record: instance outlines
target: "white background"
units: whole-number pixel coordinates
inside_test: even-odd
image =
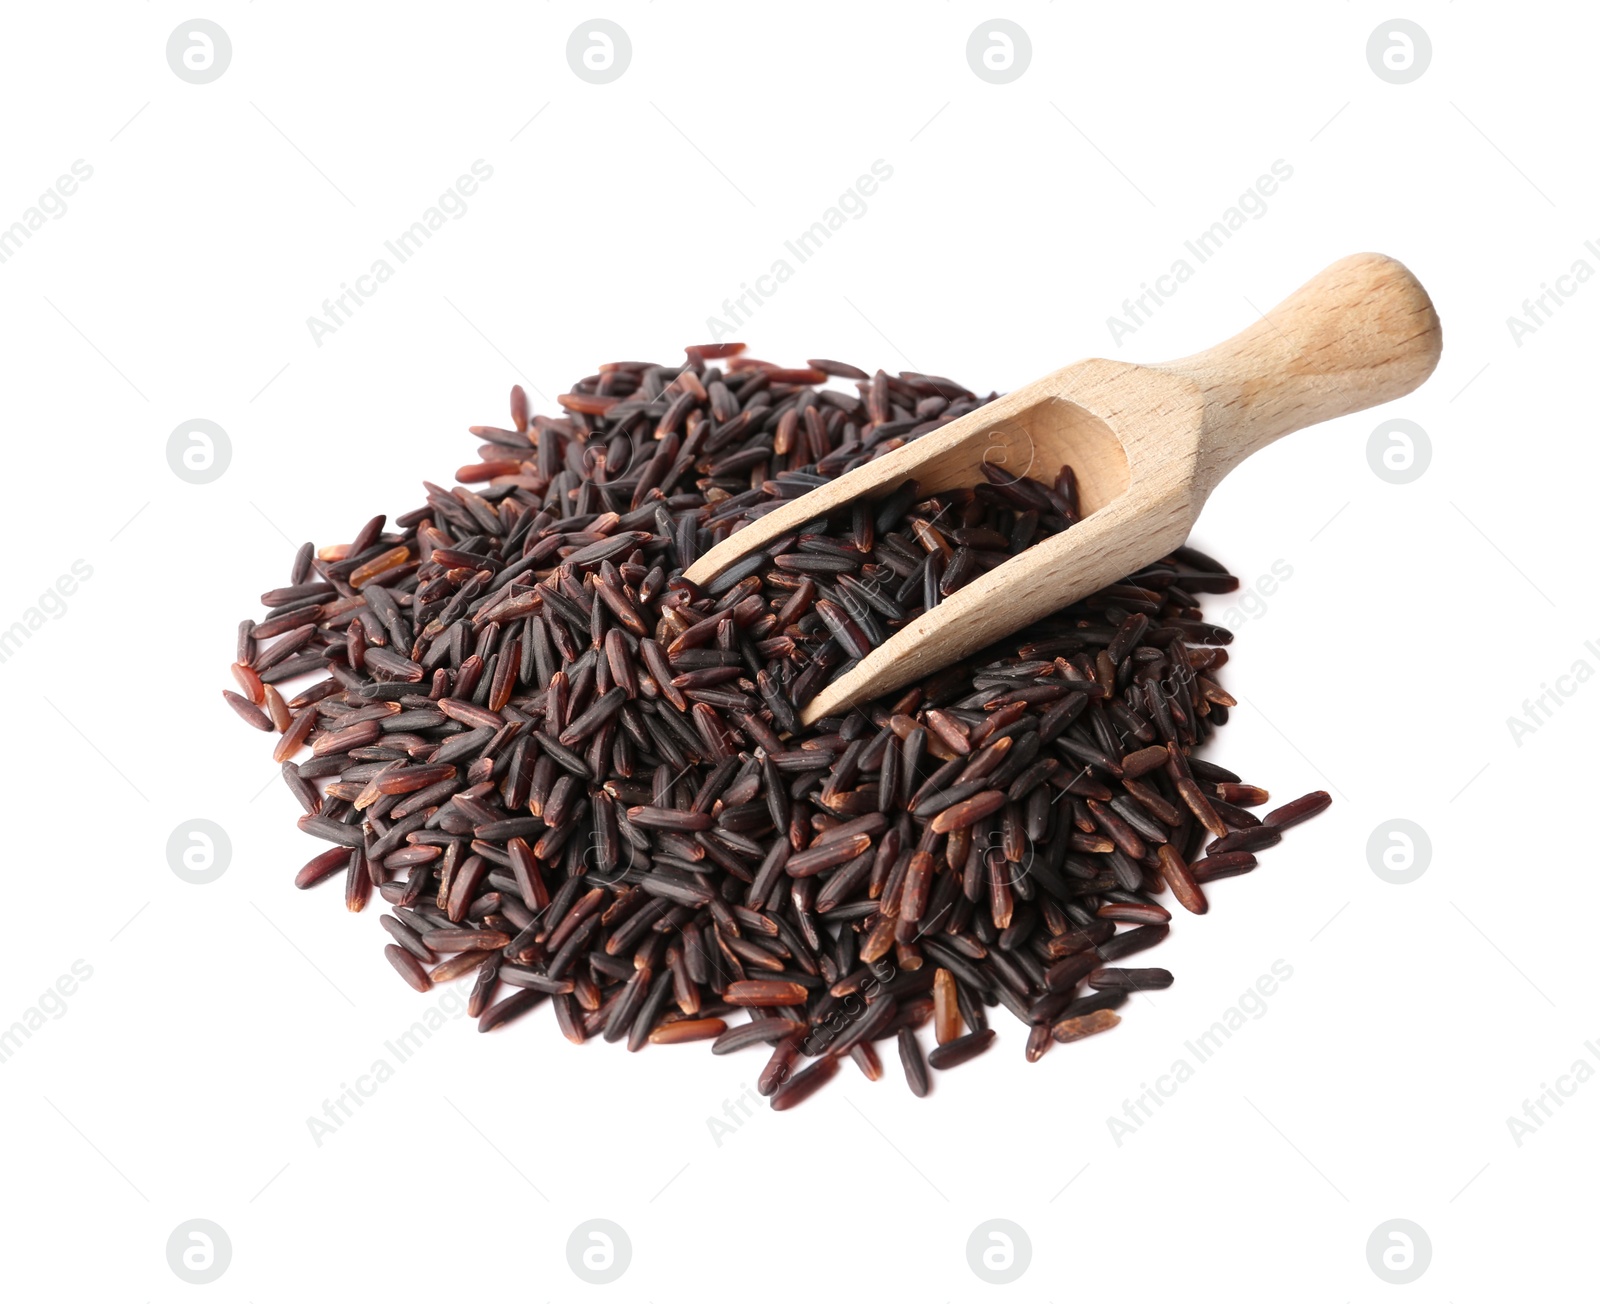
[[[966,1259],[969,1234],[995,1217],[1024,1229],[1033,1257],[1009,1297],[1496,1300],[1592,1294],[1590,1156],[1600,1132],[1600,1083],[1585,1083],[1518,1146],[1506,1121],[1580,1059],[1600,1069],[1593,975],[1592,736],[1600,689],[1586,683],[1519,746],[1505,722],[1578,660],[1600,667],[1589,531],[1597,473],[1591,369],[1600,291],[1587,283],[1519,346],[1506,321],[1600,240],[1593,158],[1595,13],[1575,5],[1413,4],[1434,48],[1426,74],[1404,86],[1379,79],[1365,53],[1386,4],[609,4],[633,48],[620,80],[588,85],[566,63],[568,33],[596,11],[570,4],[342,5],[218,2],[200,12],[230,34],[232,64],[210,85],[186,84],[167,66],[167,36],[195,11],[156,3],[8,6],[0,49],[0,228],[18,220],[80,158],[94,175],[0,267],[7,540],[0,627],[20,619],[77,559],[94,573],[4,664],[8,904],[0,1029],[82,960],[93,975],[0,1066],[6,1133],[0,1237],[7,1297],[26,1300],[683,1299],[991,1296]],[[550,397],[609,358],[669,359],[879,158],[893,178],[738,331],[759,357],[931,370],[1004,391],[1084,355],[1159,361],[1230,335],[1337,256],[1372,248],[1404,259],[1436,299],[1447,341],[1439,371],[1414,397],[1295,436],[1253,458],[1217,491],[1194,537],[1250,583],[1282,560],[1293,575],[1245,619],[1224,681],[1242,701],[1212,756],[1283,799],[1325,786],[1337,799],[1148,958],[1178,974],[1172,990],[1133,1001],[1115,1033],[1023,1063],[1023,1029],[999,1010],[997,1048],[913,1100],[892,1057],[877,1085],[850,1068],[798,1112],[758,1111],[719,1145],[706,1121],[754,1082],[764,1055],[564,1043],[547,1009],[488,1038],[454,1020],[319,1147],[306,1124],[427,1007],[383,962],[376,910],[349,917],[334,884],[297,894],[289,879],[314,850],[259,737],[221,704],[237,621],[285,577],[295,544],[341,542],[373,511],[402,512],[475,453],[466,424],[503,421],[511,382]],[[467,208],[319,347],[305,323],[480,158],[494,169]],[[1281,158],[1294,175],[1135,335],[1113,343],[1106,320]],[[1119,1147],[1107,1124],[1278,959],[1294,971],[1254,1019]],[[980,81],[964,56],[973,28],[999,13],[1028,31],[1033,61],[1010,85]],[[215,1285],[185,1285],[167,1266],[168,1235],[194,1217],[226,1229],[233,1260]],[[167,836],[191,817],[220,823],[234,850],[220,880],[194,887],[168,869]],[[233,459],[220,480],[192,486],[168,469],[168,434],[195,416],[225,428]],[[1433,1261],[1414,1285],[1386,1285],[1367,1264],[1368,1235],[1395,1217],[1425,1229]],[[567,1236],[590,1217],[625,1228],[632,1265],[603,1290],[568,1269]],[[1420,423],[1433,444],[1426,473],[1395,486],[1370,469],[1367,438],[1391,415]],[[1433,844],[1426,873],[1398,887],[1369,867],[1368,835],[1393,817],[1419,823]]]

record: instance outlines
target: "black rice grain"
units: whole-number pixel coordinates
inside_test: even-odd
[[[1217,682],[1232,634],[1205,621],[1195,594],[1231,592],[1237,580],[1187,546],[952,668],[848,714],[801,728],[800,711],[821,688],[926,610],[1037,541],[1075,527],[1081,514],[1072,468],[1038,468],[1021,481],[991,466],[980,483],[927,496],[914,484],[812,521],[698,588],[682,577],[694,558],[773,507],[977,409],[988,400],[940,376],[866,371],[824,358],[782,369],[723,344],[691,347],[682,364],[608,363],[563,394],[560,415],[536,415],[514,387],[510,427],[475,426],[480,458],[408,513],[366,519],[346,544],[297,550],[284,585],[263,593],[264,617],[237,627],[226,702],[250,726],[267,733],[307,833],[331,845],[294,876],[304,888],[343,872],[349,909],[383,896],[387,959],[418,990],[476,973],[468,1007],[486,1032],[550,1000],[562,1035],[649,1045],[711,1039],[714,1053],[771,1046],[757,1089],[785,1110],[822,1087],[848,1054],[871,1081],[882,1072],[876,1043],[894,1037],[911,1091],[994,1043],[988,1010],[1002,1004],[1029,1025],[1025,1057],[1114,1026],[1128,994],[1170,985],[1166,970],[1108,967],[1162,940],[1171,925],[1164,892],[1193,914],[1208,908],[1204,885],[1251,870],[1284,830],[1328,806],[1316,792],[1255,818],[1268,793],[1198,755],[1236,701]],[[925,1059],[915,1030],[932,1021],[937,1046]],[[820,388],[832,375],[855,391]]]

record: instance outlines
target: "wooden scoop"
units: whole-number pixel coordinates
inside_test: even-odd
[[[807,724],[922,678],[1164,556],[1183,543],[1212,489],[1239,462],[1285,434],[1409,394],[1431,374],[1441,353],[1441,327],[1427,294],[1407,268],[1393,258],[1371,253],[1352,255],[1327,268],[1256,323],[1209,351],[1155,366],[1091,358],[1059,370],[797,498],[739,530],[689,567],[686,578],[703,585],[735,561],[860,498],[882,498],[912,478],[927,495],[984,482],[983,463],[1051,484],[1064,462],[1075,470],[1083,519],[975,579],[900,630],[813,698],[801,714]]]

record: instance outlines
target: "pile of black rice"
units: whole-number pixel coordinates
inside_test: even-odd
[[[865,371],[825,358],[788,370],[724,344],[688,348],[684,364],[610,363],[560,397],[563,416],[536,416],[515,387],[510,428],[474,427],[480,455],[412,512],[369,520],[348,544],[298,551],[287,585],[261,595],[267,615],[240,625],[230,704],[250,724],[278,735],[273,755],[305,813],[299,827],[332,846],[299,870],[300,888],[340,875],[351,911],[383,897],[388,960],[415,989],[473,975],[469,1009],[486,1032],[548,1001],[567,1039],[771,1048],[758,1088],[781,1110],[808,1097],[849,1057],[873,1080],[882,1074],[877,1044],[893,1038],[911,1090],[990,1047],[989,1009],[1003,1005],[1028,1027],[1026,1058],[1115,1026],[1130,992],[1169,986],[1167,970],[1121,966],[1167,935],[1171,900],[1202,914],[1210,881],[1250,871],[1285,828],[1326,808],[1327,794],[1312,793],[1257,819],[1268,793],[1196,754],[1235,704],[1216,679],[1232,634],[1203,619],[1198,596],[1238,587],[1220,564],[1187,547],[906,691],[802,727],[799,708],[898,628],[990,568],[1080,518],[1071,468],[1040,482],[986,467],[983,484],[923,499],[915,485],[815,522],[698,589],[681,573],[712,545],[762,513],[989,402],[943,376]],[[931,1023],[936,1047],[925,1054],[917,1032]]]

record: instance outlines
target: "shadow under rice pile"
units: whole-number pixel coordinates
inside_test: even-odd
[[[1070,467],[1040,482],[988,466],[985,483],[923,501],[913,486],[808,526],[699,590],[679,577],[696,556],[759,515],[988,401],[940,376],[873,373],[821,358],[793,370],[743,357],[740,345],[690,347],[685,364],[610,363],[560,397],[564,416],[533,416],[522,388],[513,388],[511,428],[475,427],[480,457],[402,516],[372,518],[348,544],[298,551],[287,585],[261,595],[268,614],[240,625],[230,704],[245,721],[277,736],[273,756],[304,811],[300,829],[331,846],[298,871],[299,888],[338,876],[350,911],[382,897],[387,960],[413,988],[472,977],[469,1009],[486,1032],[549,1002],[567,1039],[768,1049],[758,1088],[780,1110],[806,1099],[850,1058],[869,1079],[881,1076],[880,1047],[893,1043],[911,1091],[991,1047],[990,1010],[1002,1005],[1027,1027],[1026,1058],[1114,1027],[1131,992],[1170,986],[1170,972],[1124,964],[1167,936],[1171,902],[1203,914],[1208,883],[1255,869],[1257,855],[1330,801],[1317,791],[1257,818],[1269,794],[1196,754],[1234,704],[1217,680],[1231,633],[1204,621],[1197,596],[1238,587],[1221,565],[1187,547],[906,691],[802,728],[797,709],[896,629],[994,565],[1078,520]]]

